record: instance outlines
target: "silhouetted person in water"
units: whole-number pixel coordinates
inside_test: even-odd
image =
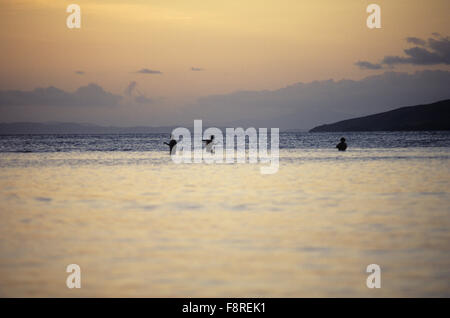
[[[174,138],[173,140],[173,136],[171,134],[171,139],[169,143],[165,142],[163,143],[169,146],[169,154],[171,155],[172,153],[172,149],[176,146],[177,142]]]
[[[340,151],[345,151],[347,149],[347,145],[345,141],[345,138],[341,138],[340,141],[340,143],[336,145],[336,148]]]
[[[209,150],[208,149],[207,147],[208,152],[209,151],[212,153],[214,153],[214,149],[212,147],[213,146],[211,143],[215,140],[214,139],[214,135],[211,135],[210,139],[203,139],[202,141],[206,142],[205,146],[208,147],[208,145],[210,145],[211,144],[211,146],[209,149]]]
[[[214,135],[213,135],[209,138],[211,139],[203,139],[202,141],[206,142],[206,146],[210,144],[212,141],[213,143],[214,137]]]

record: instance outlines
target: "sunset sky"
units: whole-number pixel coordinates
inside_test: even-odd
[[[433,78],[442,88],[433,86],[411,99],[394,98],[380,101],[380,111],[404,102],[425,102],[450,97],[445,91],[449,76],[450,1],[446,0],[421,1],[417,0],[376,1],[332,0],[303,1],[299,0],[94,0],[62,1],[0,0],[0,64],[0,122],[29,121],[63,121],[121,125],[177,125],[200,116],[209,100],[218,108],[215,98],[232,99],[235,110],[229,106],[229,119],[220,122],[224,115],[213,111],[208,118],[212,123],[229,123],[234,116],[247,118],[241,124],[263,123],[290,127],[296,124],[285,120],[294,111],[291,106],[278,106],[276,102],[260,110],[266,117],[251,121],[253,107],[245,111],[248,100],[238,91],[254,91],[249,98],[262,94],[285,94],[291,85],[301,82],[314,86],[313,82],[348,79],[357,82],[369,76],[405,72],[411,75],[424,70],[440,71],[427,74]],[[98,85],[85,88],[86,105],[80,106],[69,101],[66,106],[43,102],[34,106],[30,91],[53,86],[69,95],[90,83]],[[81,6],[81,29],[68,29],[66,25],[66,8],[71,2]],[[371,2],[381,6],[382,29],[368,29],[366,8]],[[415,46],[436,54],[439,58],[426,61],[407,60],[404,50]],[[299,104],[296,114],[300,114],[304,103],[305,113],[315,107],[317,92],[305,99],[309,85],[297,100],[289,97],[289,105]],[[102,96],[92,98],[92,104],[104,95],[115,105],[90,105],[90,97],[98,93]],[[360,114],[353,110],[340,110],[339,103],[332,106],[341,117]],[[381,63],[385,56],[400,57],[399,62]],[[355,65],[359,61],[372,62],[370,69]],[[334,119],[318,115],[311,120],[318,122]],[[411,81],[422,83],[422,73]],[[24,93],[19,102],[10,98]],[[370,108],[360,112],[371,113]],[[31,101],[23,102],[30,95]]]

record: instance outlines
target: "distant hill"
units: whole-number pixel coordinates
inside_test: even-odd
[[[170,133],[174,127],[148,127],[144,126],[126,127],[101,126],[90,124],[66,123],[30,123],[24,122],[22,123],[0,123],[0,135],[13,134],[104,134],[127,133]]]
[[[404,107],[399,108],[389,111],[368,116],[345,120],[330,124],[318,126],[310,130],[310,132],[337,132],[360,131],[401,131],[450,130],[450,99],[448,99],[430,104]]]

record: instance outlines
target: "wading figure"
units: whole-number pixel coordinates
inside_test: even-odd
[[[177,142],[174,138],[173,140],[173,136],[171,134],[171,139],[169,143],[165,142],[163,143],[169,146],[169,154],[172,155],[172,152],[173,150],[176,151],[176,148]]]
[[[345,138],[341,138],[340,141],[340,143],[336,145],[336,148],[340,151],[345,151],[347,149],[347,145],[345,141]]]
[[[209,138],[211,139],[203,139],[202,141],[206,142],[205,147],[206,147],[206,151],[213,153],[214,153],[213,145],[214,145],[213,143],[214,139],[214,135],[213,135]]]

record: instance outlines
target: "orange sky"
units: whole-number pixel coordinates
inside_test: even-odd
[[[385,55],[402,55],[406,36],[428,38],[435,31],[447,36],[450,32],[449,19],[450,0],[394,0],[374,2],[381,6],[382,29],[367,29],[366,24],[366,6],[374,1],[336,0],[303,1],[299,0],[104,0],[0,0],[0,39],[1,43],[0,58],[0,90],[15,89],[29,90],[39,87],[55,86],[62,89],[72,91],[93,81],[112,93],[121,94],[131,81],[137,81],[141,92],[147,96],[187,103],[199,96],[243,90],[276,89],[300,81],[307,82],[315,80],[348,78],[357,79],[384,71],[361,70],[353,64],[359,60],[378,61]],[[80,4],[82,12],[82,27],[78,30],[66,28],[66,7],[71,3]],[[143,68],[162,71],[163,75],[135,73]],[[409,71],[425,67],[399,66],[396,71]],[[192,72],[191,67],[201,67],[204,71]],[[84,75],[75,74],[76,69],[84,71]]]
[[[365,26],[367,1],[354,1],[244,0],[213,1],[209,0],[157,1],[104,0],[77,1],[82,10],[82,30],[68,30],[65,24],[66,6],[75,1],[9,1],[1,0],[0,20],[2,24],[0,35],[2,46],[0,63],[2,71],[1,88],[33,88],[37,86],[57,85],[65,89],[74,89],[88,81],[94,81],[113,91],[121,92],[130,80],[137,80],[150,95],[203,95],[240,89],[273,89],[295,82],[331,78],[360,78],[368,73],[352,65],[357,60],[377,60],[387,53],[398,54],[404,47],[403,39],[408,36],[427,37],[433,32],[449,33],[450,1],[376,1],[382,7],[382,29],[370,30]],[[164,75],[143,75],[131,73],[145,67],[162,71]],[[86,72],[84,78],[73,73],[78,69]],[[190,72],[191,67],[204,68],[204,72]]]

